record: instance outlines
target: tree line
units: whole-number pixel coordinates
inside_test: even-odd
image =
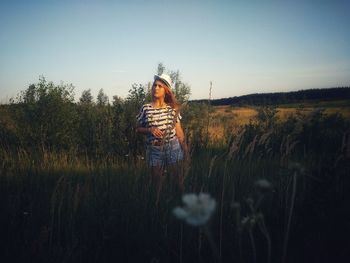
[[[336,88],[315,89],[311,89],[288,92],[264,93],[258,93],[240,96],[231,97],[227,98],[215,99],[210,101],[211,105],[215,106],[226,105],[238,106],[247,105],[257,106],[270,105],[285,104],[306,102],[310,101],[329,100],[346,100],[350,99],[350,87],[334,87]],[[206,102],[208,100],[193,100],[190,102],[198,103],[202,102]]]

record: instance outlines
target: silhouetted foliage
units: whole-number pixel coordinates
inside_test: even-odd
[[[241,106],[246,105],[272,105],[281,104],[296,103],[312,101],[323,100],[345,100],[350,99],[350,87],[336,87],[338,88],[316,89],[303,90],[292,92],[284,92],[256,94],[252,94],[246,95],[227,98],[217,99],[211,100],[211,104],[214,106],[225,105]],[[198,103],[199,102],[204,102],[207,100],[194,100],[190,102]]]
[[[83,105],[92,105],[93,103],[93,96],[91,94],[91,89],[88,89],[83,91],[81,96],[79,100],[79,103]]]
[[[39,83],[30,85],[27,90],[23,91],[19,96],[17,100],[17,104],[12,104],[13,111],[11,111],[11,115],[16,124],[16,135],[22,147],[36,148],[56,150],[57,149],[64,149],[68,150],[70,146],[75,144],[77,138],[76,134],[77,114],[75,104],[73,103],[74,97],[74,86],[65,84],[55,85],[51,82],[47,82],[44,77],[40,77]]]
[[[100,89],[98,94],[97,97],[97,105],[100,106],[105,106],[109,103],[109,99],[107,95],[104,93],[103,89]]]

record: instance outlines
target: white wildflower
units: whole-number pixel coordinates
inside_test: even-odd
[[[182,200],[185,205],[184,207],[177,207],[173,209],[173,213],[177,218],[185,221],[189,224],[193,226],[198,226],[205,225],[208,221],[215,210],[216,202],[209,194],[201,193],[199,195],[193,194],[187,194],[183,195]]]

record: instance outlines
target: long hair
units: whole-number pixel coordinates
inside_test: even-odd
[[[165,88],[164,87],[165,92],[165,96],[164,101],[169,105],[176,111],[178,111],[180,109],[180,105],[177,100],[171,89],[169,87],[164,81],[160,80],[158,81],[160,81],[164,84]],[[154,86],[155,82],[154,80],[152,87],[152,98],[153,100]]]

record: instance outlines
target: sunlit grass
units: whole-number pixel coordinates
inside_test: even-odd
[[[227,127],[229,127],[230,131],[234,133],[238,131],[241,126],[248,124],[251,122],[255,122],[258,112],[258,107],[242,107],[220,106],[214,106],[210,115],[209,130],[211,141],[215,144],[222,142],[227,131]],[[346,119],[350,119],[350,106],[348,101],[340,101],[336,103],[334,101],[332,104],[325,102],[316,103],[310,104],[311,103],[306,104],[302,107],[299,105],[290,104],[282,105],[276,107],[277,112],[276,115],[278,120],[283,122],[289,117],[297,114],[303,114],[305,115],[313,111],[318,108],[321,108],[326,115],[334,114],[338,113]]]

